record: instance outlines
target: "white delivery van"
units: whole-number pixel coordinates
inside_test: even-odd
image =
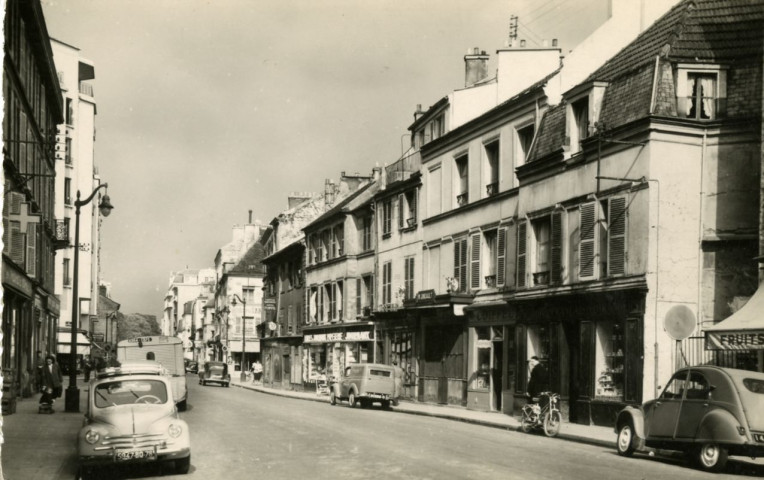
[[[120,341],[117,346],[117,361],[122,362],[128,362],[140,360],[154,360],[160,363],[168,372],[171,378],[174,399],[179,411],[185,411],[187,407],[187,389],[182,340],[173,336],[143,336]]]

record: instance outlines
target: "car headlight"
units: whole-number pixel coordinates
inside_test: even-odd
[[[100,434],[96,431],[91,429],[87,431],[84,438],[89,444],[93,444],[97,443],[100,439]]]
[[[169,428],[168,429],[168,434],[173,438],[177,438],[181,435],[183,430],[181,426],[176,424],[170,424]]]

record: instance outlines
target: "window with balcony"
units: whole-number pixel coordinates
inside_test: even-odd
[[[467,292],[468,283],[467,285],[468,277],[467,252],[468,240],[466,237],[454,241],[454,275],[453,277],[457,283],[455,291],[460,292]]]
[[[455,168],[456,174],[455,181],[456,205],[459,207],[466,205],[469,201],[468,194],[468,155],[465,154],[455,159]]]
[[[518,223],[517,254],[517,287],[524,287],[528,285],[528,274],[530,274],[531,286],[540,286],[554,284],[559,284],[562,280],[562,211],[554,211],[553,213],[536,218],[530,221],[530,225],[525,221]]]
[[[417,218],[417,190],[412,190],[398,195],[398,228],[402,229],[416,226]]]
[[[64,181],[64,201],[65,205],[72,205],[73,201],[72,202],[71,189],[71,178],[65,178]]]
[[[485,159],[484,167],[485,173],[486,190],[485,195],[490,196],[497,194],[499,185],[499,168],[500,144],[498,138],[484,145]]]
[[[497,237],[497,230],[491,230],[483,232],[483,241],[484,247],[483,258],[484,272],[483,270],[484,280],[484,284],[486,288],[497,287],[497,266],[498,260]]]

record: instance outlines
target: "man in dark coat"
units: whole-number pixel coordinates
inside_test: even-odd
[[[548,381],[548,375],[546,370],[537,356],[533,356],[529,361],[530,378],[528,384],[526,394],[532,399],[538,397],[540,393],[547,391],[549,390]]]

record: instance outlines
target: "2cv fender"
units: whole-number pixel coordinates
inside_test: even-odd
[[[615,425],[615,431],[617,434],[617,450],[619,455],[624,456],[631,456],[636,449],[640,451],[645,449],[645,437],[644,414],[640,408],[628,406],[621,410],[618,414]]]

